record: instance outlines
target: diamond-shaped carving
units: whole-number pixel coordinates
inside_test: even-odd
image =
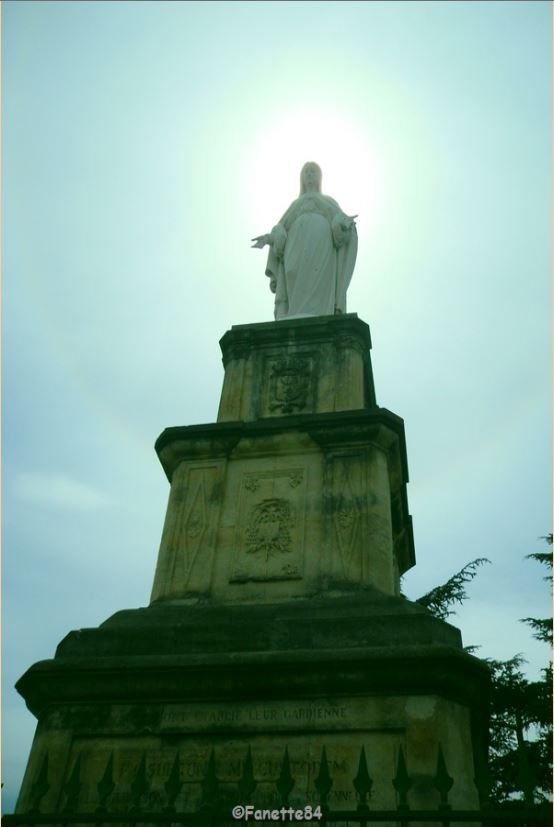
[[[337,461],[335,486],[336,498],[336,504],[334,514],[334,520],[340,555],[345,573],[357,562],[355,558],[358,551],[357,537],[361,516],[360,509],[356,502],[346,463]]]
[[[185,556],[185,573],[189,571],[193,563],[200,546],[207,527],[207,512],[204,479],[201,475],[193,495],[192,494],[189,510],[184,522]]]

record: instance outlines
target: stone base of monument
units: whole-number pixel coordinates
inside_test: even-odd
[[[17,811],[71,812],[194,811],[206,803],[229,809],[236,803],[269,806],[287,801],[296,806],[327,804],[336,811],[368,804],[374,809],[458,807],[475,808],[479,802],[474,777],[485,756],[487,666],[463,651],[459,631],[400,596],[399,577],[416,562],[407,498],[407,461],[402,419],[376,404],[371,367],[369,327],[353,314],[232,327],[221,340],[225,374],[217,423],[165,429],[155,446],[171,486],[150,608],[119,612],[99,627],[70,633],[58,647],[55,659],[34,664],[17,686],[39,721]]]
[[[98,628],[72,632],[62,641],[53,660],[36,663],[17,684],[39,723],[17,809],[19,813],[38,808],[44,812],[95,812],[99,807],[115,814],[141,810],[193,812],[206,803],[229,809],[237,803],[264,806],[281,805],[284,800],[297,807],[326,803],[333,809],[351,810],[365,800],[372,809],[395,809],[404,796],[411,808],[436,809],[446,788],[451,806],[468,809],[478,806],[474,767],[484,757],[488,674],[482,663],[462,650],[458,629],[435,619],[417,604],[370,589],[347,597],[251,606],[201,606],[165,605],[117,613]]]

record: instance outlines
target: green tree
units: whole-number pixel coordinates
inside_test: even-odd
[[[544,668],[540,680],[530,681],[524,674],[525,659],[519,653],[506,661],[487,659],[492,677],[489,761],[491,802],[515,804],[522,801],[528,804],[551,800],[552,778],[552,662]],[[476,575],[480,566],[489,561],[485,558],[478,558],[465,566],[442,585],[435,587],[416,601],[427,608],[435,616],[444,620],[454,613],[456,604],[461,604],[468,597],[466,587]],[[521,620],[531,627],[533,637],[552,645],[552,619],[527,617]],[[549,546],[549,551],[530,554],[528,558],[548,567],[550,572],[544,579],[552,583],[552,533],[543,538]],[[479,647],[467,647],[468,652]]]
[[[464,566],[461,570],[448,579],[445,583],[432,589],[415,601],[428,609],[430,613],[441,620],[445,620],[455,612],[455,604],[462,604],[467,598],[466,584],[472,581],[476,575],[480,566],[491,561],[486,558],[477,558]]]

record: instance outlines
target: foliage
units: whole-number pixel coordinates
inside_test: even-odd
[[[528,624],[533,629],[533,635],[537,640],[551,644],[553,644],[553,622],[551,618],[544,619],[530,618],[523,618],[522,621]]]
[[[490,800],[496,803],[515,803],[522,800],[528,803],[550,800],[552,786],[552,663],[543,669],[541,680],[529,681],[523,671],[525,660],[519,653],[506,661],[487,659],[492,674],[489,761],[490,783]],[[475,576],[479,567],[489,560],[478,558],[465,566],[442,585],[431,590],[416,601],[427,608],[433,615],[443,620],[452,615],[454,604],[461,604],[467,597],[466,586]],[[531,628],[533,636],[538,640],[552,644],[552,619],[530,618],[521,619]],[[543,538],[550,547],[550,551],[534,553],[527,556],[552,570],[552,533]],[[543,578],[552,583],[552,573]]]
[[[467,597],[466,584],[472,581],[476,575],[479,567],[491,561],[486,558],[477,558],[466,565],[443,584],[434,588],[415,601],[429,610],[431,614],[444,621],[455,612],[454,604],[462,604]]]
[[[533,631],[533,635],[536,639],[553,645],[553,622],[552,618],[543,619],[531,618],[523,618],[522,622],[527,623]],[[551,533],[541,538],[547,542],[550,547],[550,551],[534,553],[527,555],[527,559],[532,559],[546,566],[551,570],[543,579],[552,584],[552,580],[553,554],[552,550],[553,546],[553,534]]]
[[[488,660],[492,678],[489,760],[489,769],[491,777],[491,800],[500,803],[523,798],[529,803],[548,800],[551,788],[552,750],[552,665],[542,670],[542,680],[528,681],[523,672],[524,660],[519,654],[506,661]]]

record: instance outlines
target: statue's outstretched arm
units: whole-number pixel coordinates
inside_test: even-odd
[[[270,234],[264,234],[250,240],[254,242],[251,247],[260,249],[267,245],[271,246],[274,253],[279,258],[283,256],[287,235],[286,230],[282,224],[277,224],[272,230]]]
[[[251,244],[252,248],[257,248],[261,249],[268,244],[270,244],[270,234],[263,234],[250,240],[256,243]]]

